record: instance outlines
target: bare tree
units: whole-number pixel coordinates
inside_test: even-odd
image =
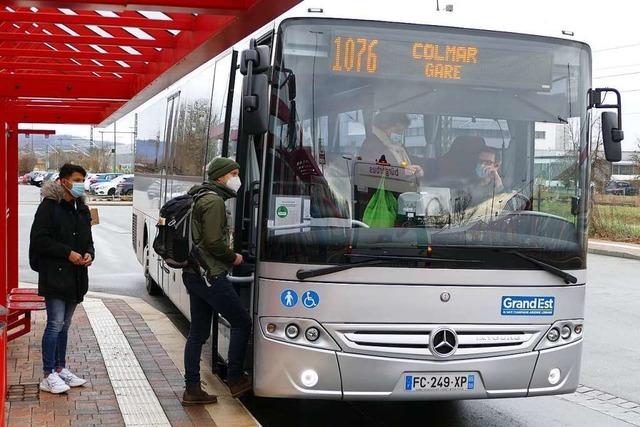
[[[19,153],[18,164],[19,174],[22,175],[32,171],[37,163],[37,158],[34,153],[29,151],[30,152],[23,152]]]

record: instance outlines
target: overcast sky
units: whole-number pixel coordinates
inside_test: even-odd
[[[613,87],[622,91],[623,109],[623,127],[626,134],[622,149],[629,150],[637,149],[640,134],[640,2],[627,0],[609,0],[605,1],[581,0],[440,0],[441,9],[447,4],[454,4],[454,13],[470,13],[485,21],[508,19],[521,20],[523,16],[531,22],[556,23],[563,29],[574,31],[576,38],[591,45],[593,52],[593,87]],[[64,133],[89,138],[89,126],[39,125],[32,125],[36,128],[54,128],[60,134]],[[118,132],[129,132],[133,130],[133,122],[130,118],[117,123]],[[117,134],[118,143],[132,143],[131,134]],[[113,141],[113,134],[104,133],[104,138]],[[94,140],[100,140],[101,134],[95,131]],[[427,5],[430,1],[435,5],[436,0],[424,0]],[[113,132],[113,126],[103,130]],[[402,1],[396,3],[401,6]]]

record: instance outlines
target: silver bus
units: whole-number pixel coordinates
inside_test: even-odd
[[[328,399],[462,399],[533,396],[574,392],[579,382],[584,330],[591,140],[603,139],[608,159],[616,161],[622,137],[619,94],[613,89],[591,89],[591,50],[568,31],[532,26],[506,18],[486,26],[456,11],[437,11],[422,1],[376,2],[307,0],[187,75],[137,110],[133,242],[151,293],[165,293],[188,318],[188,297],[178,272],[167,267],[151,248],[160,206],[204,179],[206,166],[216,156],[233,156],[242,166],[243,185],[238,198],[228,203],[233,246],[249,261],[230,275],[255,322],[248,367],[258,396]],[[216,370],[223,372],[229,334],[228,323],[221,317],[213,324]],[[597,113],[598,107],[619,110]]]

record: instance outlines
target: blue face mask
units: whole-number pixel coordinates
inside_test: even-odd
[[[389,136],[390,141],[396,143],[401,143],[403,138],[403,134],[399,133],[391,133]]]
[[[75,198],[78,198],[84,195],[85,190],[84,185],[84,183],[80,182],[74,182],[73,184],[72,182],[72,187],[69,191],[71,195]]]
[[[480,163],[477,163],[475,169],[475,173],[478,178],[483,178],[487,177],[487,170],[486,166]]]

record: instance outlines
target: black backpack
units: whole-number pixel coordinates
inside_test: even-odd
[[[179,196],[170,200],[164,204],[160,210],[160,219],[157,225],[157,234],[153,242],[153,247],[155,251],[164,261],[170,268],[181,269],[190,265],[191,258],[190,255],[193,246],[191,232],[191,219],[193,206],[198,199],[206,194],[217,194],[213,191],[207,190],[202,190],[193,196],[188,194]]]

